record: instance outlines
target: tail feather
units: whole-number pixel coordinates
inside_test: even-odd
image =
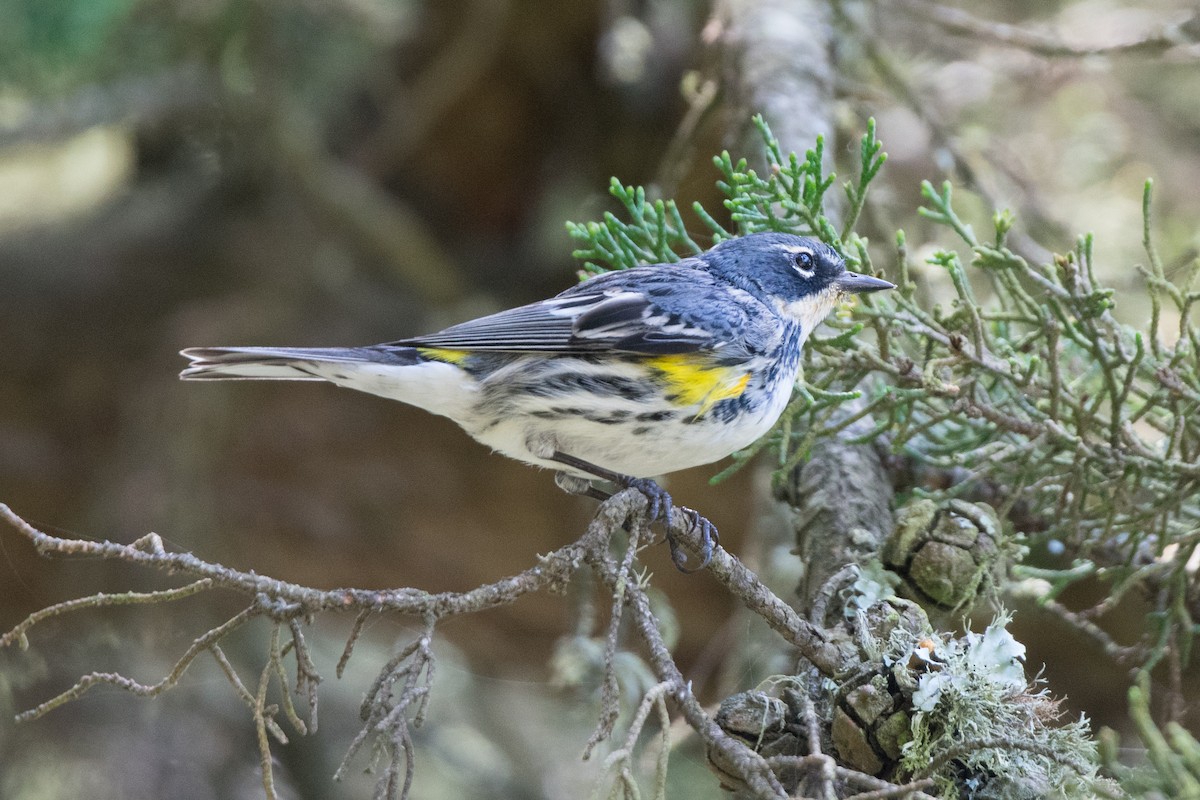
[[[327,376],[314,370],[316,364],[345,363],[367,363],[397,366],[407,366],[420,363],[421,359],[415,348],[405,347],[309,348],[274,347],[198,347],[182,350],[181,354],[192,362],[179,374],[182,380],[328,380]]]

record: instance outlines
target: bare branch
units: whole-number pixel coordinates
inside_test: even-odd
[[[1016,48],[1044,57],[1084,58],[1101,55],[1114,56],[1134,55],[1157,56],[1173,52],[1191,58],[1200,57],[1200,44],[1186,34],[1187,20],[1172,22],[1137,38],[1112,44],[1073,44],[1045,31],[1022,27],[982,18],[960,9],[920,0],[902,0],[900,4],[953,33],[962,34],[1004,46]]]
[[[474,612],[509,603],[526,594],[565,583],[579,563],[585,550],[600,544],[606,544],[608,535],[632,509],[631,495],[625,495],[620,502],[601,506],[596,519],[581,539],[541,558],[538,564],[520,573],[463,593],[432,593],[410,588],[387,590],[338,589],[320,590],[278,580],[251,572],[242,572],[200,559],[189,553],[148,552],[138,545],[99,540],[64,539],[44,533],[23,520],[6,505],[0,503],[0,516],[31,542],[41,555],[98,558],[121,561],[210,580],[209,588],[224,588],[254,597],[265,596],[273,603],[293,606],[284,616],[300,616],[323,611],[348,611],[395,612],[439,618]],[[19,633],[8,632],[0,641],[5,646],[19,637]]]
[[[840,669],[844,660],[843,654],[824,629],[803,618],[786,602],[773,592],[745,565],[722,547],[716,546],[707,569],[718,581],[750,610],[764,619],[769,626],[795,647],[826,676],[833,677]],[[694,554],[700,555],[703,543],[699,535],[673,514],[671,530],[676,539]]]
[[[370,609],[363,609],[357,616],[353,625],[342,654],[337,663],[335,673],[339,680],[342,676],[345,668],[353,652],[353,648],[361,634],[364,627],[367,621],[374,612]]]
[[[596,745],[605,740],[611,735],[620,711],[619,683],[616,674],[615,659],[619,644],[620,628],[626,601],[626,583],[637,580],[632,567],[645,526],[644,521],[636,520],[629,524],[629,538],[624,556],[618,569],[619,581],[613,594],[608,631],[605,643],[603,673],[601,689],[601,715],[597,727],[589,739],[584,751],[584,759],[589,758]]]
[[[651,667],[660,680],[670,685],[670,696],[682,710],[684,717],[708,748],[710,757],[718,760],[722,769],[741,778],[759,798],[786,798],[787,794],[763,758],[741,742],[725,733],[707,714],[691,690],[690,682],[686,681],[671,656],[650,607],[649,598],[639,584],[630,581],[625,588],[632,617],[649,655]],[[616,592],[621,581],[617,566],[607,554],[592,552],[589,561],[611,591]],[[697,538],[688,545],[698,550],[700,544]],[[718,547],[718,553],[725,552]]]
[[[269,686],[272,669],[272,661],[268,661],[261,671],[257,690],[254,700],[253,714],[260,757],[260,768],[263,787],[268,800],[276,800],[270,744],[266,735],[268,719],[272,721],[275,707],[266,705],[266,696]],[[276,649],[277,644],[278,626],[273,630],[272,651]],[[283,691],[286,693],[286,684]]]
[[[379,783],[380,797],[406,797],[413,775],[412,729],[421,725],[434,676],[433,631],[440,618],[480,611],[508,603],[529,592],[563,586],[585,563],[594,569],[613,594],[606,658],[607,679],[615,682],[612,664],[622,618],[632,619],[661,684],[660,698],[671,697],[726,774],[739,776],[760,797],[785,797],[785,792],[766,761],[746,745],[725,733],[705,712],[670,655],[634,566],[645,532],[647,499],[637,490],[626,490],[601,503],[585,533],[576,541],[545,556],[528,570],[466,592],[433,594],[409,588],[380,591],[351,589],[319,590],[207,562],[187,553],[167,553],[159,537],[150,534],[131,544],[58,538],[40,531],[0,504],[0,515],[46,556],[88,557],[123,561],[197,579],[182,588],[153,593],[92,596],[33,615],[4,637],[5,644],[21,641],[29,627],[47,616],[93,605],[169,601],[211,589],[225,589],[249,596],[253,602],[233,618],[196,639],[168,676],[155,685],[144,685],[120,675],[92,673],[62,694],[19,717],[30,720],[83,695],[96,683],[110,683],[142,696],[156,695],[174,686],[197,654],[210,650],[239,698],[251,708],[259,742],[265,792],[275,795],[268,736],[287,742],[275,718],[281,710],[300,734],[316,729],[316,690],[320,680],[300,625],[320,611],[356,612],[356,619],[337,667],[343,668],[369,615],[388,612],[421,615],[426,625],[424,633],[384,664],[366,695],[362,711],[364,724],[334,777],[343,776],[350,760],[371,740],[388,759]],[[761,615],[824,674],[831,677],[841,670],[843,653],[824,630],[804,619],[768,589],[735,557],[718,546],[707,569],[752,611]],[[244,685],[218,644],[223,637],[258,616],[274,621],[267,659],[254,692]],[[681,545],[698,554],[704,543],[686,509],[675,508],[670,519],[670,531]],[[307,722],[294,709],[284,658],[291,652],[296,662],[295,692],[308,695],[310,711]],[[632,531],[619,563],[609,553],[612,534],[622,526]],[[615,719],[610,710],[600,722],[592,744],[610,734]],[[278,683],[283,696],[278,706],[266,700],[272,679]],[[281,641],[285,624],[291,639]],[[609,689],[616,707],[616,687]]]
[[[185,598],[212,588],[213,580],[205,578],[180,588],[150,592],[131,592],[115,594],[100,593],[55,604],[30,614],[26,619],[0,637],[0,647],[9,646],[15,639],[22,650],[28,649],[27,631],[35,625],[47,619],[78,610],[119,605],[154,604]]]
[[[96,685],[107,684],[116,686],[138,696],[149,697],[158,695],[174,687],[196,657],[230,633],[263,613],[258,605],[252,605],[223,624],[207,632],[192,643],[168,674],[155,684],[143,684],[120,674],[94,672],[82,677],[68,690],[34,708],[17,715],[16,720],[22,722],[36,719],[56,708],[81,697]]]
[[[705,33],[719,40],[725,62],[726,93],[737,106],[733,117],[739,124],[729,126],[744,138],[743,151],[754,152],[757,141],[753,131],[743,127],[753,112],[760,113],[770,124],[785,149],[801,152],[821,135],[831,145],[834,72],[832,62],[832,28],[829,4],[812,0],[722,0]]]
[[[308,731],[308,726],[297,714],[289,689],[289,683],[283,661],[290,646],[280,648],[280,624],[276,623],[272,630],[270,652],[268,661],[278,681],[280,688],[282,705],[285,715],[294,728],[302,735],[306,735]],[[301,669],[297,666],[297,680],[300,681]],[[297,659],[299,663],[300,658],[298,653]]]
[[[656,771],[656,784],[661,787],[665,781],[666,765],[670,747],[669,735],[670,723],[664,699],[672,688],[671,682],[660,682],[646,691],[630,725],[623,746],[609,754],[603,765],[606,773],[617,772],[617,779],[627,785],[637,785],[631,768],[637,741],[645,725],[651,709],[656,709],[663,738]]]

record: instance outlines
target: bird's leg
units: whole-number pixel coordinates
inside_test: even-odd
[[[633,488],[645,495],[648,501],[647,515],[651,522],[661,519],[669,523],[670,513],[673,507],[673,502],[669,494],[650,478],[636,478],[611,471],[556,450],[550,457],[553,460],[580,471],[589,473],[602,480],[607,481],[621,488]],[[559,485],[563,486],[563,481],[559,480]]]
[[[565,472],[555,472],[555,481],[558,486],[569,494],[585,496],[602,502],[611,498],[612,494],[596,487],[590,480]]]
[[[647,518],[652,522],[662,518],[667,530],[666,536],[671,552],[672,561],[679,570],[686,573],[702,569],[708,565],[718,538],[717,530],[711,522],[694,510],[680,506],[679,511],[689,519],[691,529],[699,533],[702,544],[700,565],[693,569],[687,567],[687,556],[670,531],[670,515],[674,505],[671,496],[652,479],[632,477],[611,471],[556,450],[549,458],[564,465],[589,474],[622,488],[635,488],[647,498]],[[611,498],[611,494],[597,488],[587,479],[559,471],[555,482],[566,491],[591,497],[602,501]]]

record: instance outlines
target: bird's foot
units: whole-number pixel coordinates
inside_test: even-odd
[[[627,478],[620,483],[623,487],[636,489],[646,497],[648,502],[646,513],[648,522],[663,521],[672,561],[678,570],[685,573],[696,572],[708,566],[719,537],[715,526],[707,519],[694,510],[683,506],[675,506],[669,493],[651,479],[641,478]],[[698,534],[701,540],[700,564],[695,567],[688,567],[688,556],[671,530],[671,511],[676,508],[689,522],[689,530]]]
[[[632,488],[641,493],[648,500],[645,514],[648,522],[652,523],[661,519],[669,528],[671,512],[674,506],[673,501],[669,493],[660,486],[653,479],[625,477],[617,484],[624,488]]]
[[[699,534],[701,542],[699,566],[688,568],[688,556],[671,530],[671,511],[676,508],[669,493],[652,479],[627,476],[608,471],[568,455],[555,452],[553,459],[574,468],[584,470],[623,489],[632,488],[643,494],[647,500],[645,516],[649,525],[661,520],[664,525],[673,563],[681,572],[690,573],[703,569],[709,565],[719,537],[716,528],[711,522],[694,510],[681,506],[677,509],[689,522],[689,531]],[[612,497],[609,493],[596,487],[586,478],[564,472],[557,472],[555,479],[559,487],[570,493],[584,495],[603,501]]]
[[[697,533],[701,540],[699,565],[691,569],[687,565],[688,557],[668,528],[667,538],[671,553],[672,560],[678,570],[685,573],[691,573],[704,569],[710,564],[714,550],[719,542],[718,532],[714,524],[695,510],[685,507],[679,507],[680,512],[689,520],[689,530]]]

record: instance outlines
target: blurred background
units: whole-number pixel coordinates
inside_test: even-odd
[[[606,193],[610,175],[719,210],[710,155],[739,145],[749,114],[724,78],[720,30],[709,2],[678,0],[479,0],[470,3],[403,0],[6,0],[0,21],[0,500],[47,531],[128,542],[150,531],[198,557],[316,587],[466,589],[520,570],[582,533],[594,504],[559,493],[549,475],[488,453],[448,421],[373,397],[313,384],[179,384],[182,346],[230,344],[357,345],[402,338],[561,291],[578,279],[564,222],[594,219],[614,207]],[[815,113],[830,121],[832,162],[846,175],[868,117],[876,117],[889,158],[863,222],[885,267],[896,228],[905,228],[916,259],[939,242],[916,215],[921,179],[959,181],[978,230],[986,230],[993,203],[1013,209],[1031,247],[1070,248],[1076,234],[1090,230],[1127,320],[1140,320],[1141,183],[1156,178],[1155,229],[1169,268],[1181,269],[1200,245],[1200,81],[1192,0],[1043,2],[1008,0],[974,10],[994,21],[1040,31],[1065,52],[954,25],[905,4],[838,3],[826,8],[831,34],[834,98]],[[239,610],[238,598],[210,595],[167,606],[84,613],[35,628],[30,652],[0,652],[0,798],[260,797],[252,722],[214,664],[199,660],[174,692],[151,701],[103,689],[36,722],[15,727],[10,719],[96,669],[157,681],[196,636]],[[565,596],[538,597],[439,627],[441,657],[429,722],[418,736],[418,797],[567,797],[589,790],[597,766],[577,759],[595,719],[595,703],[556,686],[551,665],[560,638],[580,631],[591,592],[576,586]],[[418,628],[395,618],[371,625],[342,681],[331,677],[350,620],[327,618],[312,635],[323,673],[321,733],[275,750],[287,797],[359,797],[371,790],[363,756],[340,785],[329,780],[355,731],[361,693],[392,646]],[[707,698],[757,679],[753,666],[722,663],[745,633],[726,596],[705,575],[679,576],[661,547],[649,559],[678,627],[678,659]],[[42,561],[12,532],[0,530],[0,629],[55,601],[98,591],[172,586],[170,579],[110,564]],[[767,524],[768,459],[714,488],[706,483],[717,467],[671,476],[671,492],[715,521],[728,548],[754,556],[752,533]],[[1046,674],[1082,710],[1104,722],[1123,678],[1077,662]],[[672,760],[674,785],[717,793],[698,755]],[[229,645],[234,662],[257,671],[266,648],[259,629]],[[1054,631],[1023,634],[1034,667],[1054,652]],[[1082,51],[1141,41],[1150,45],[1096,56]]]

